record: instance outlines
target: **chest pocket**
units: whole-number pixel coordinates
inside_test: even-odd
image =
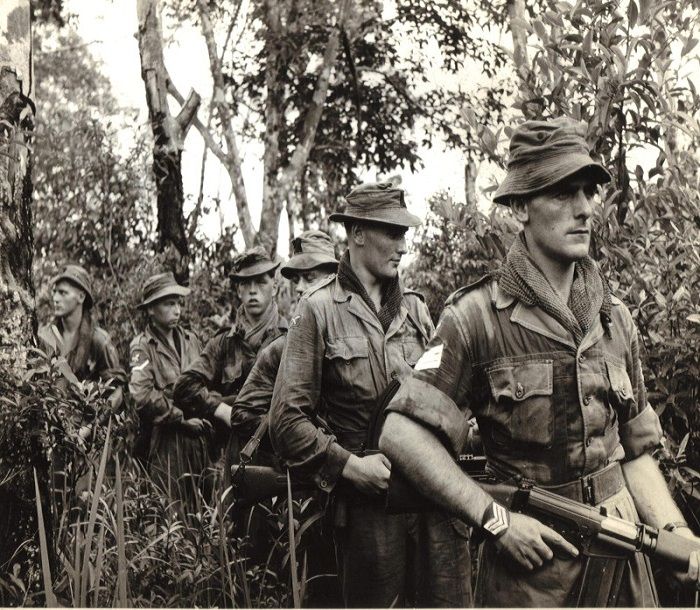
[[[416,341],[404,341],[402,344],[404,359],[411,368],[417,363],[424,350],[424,345]]]
[[[487,371],[492,397],[492,408],[489,413],[496,424],[504,427],[512,440],[546,446],[552,443],[554,419],[552,399],[553,389],[553,365],[551,359],[514,365],[498,366]]]
[[[623,422],[629,420],[636,401],[635,399],[631,381],[625,367],[606,360],[606,367],[610,386],[610,390],[608,394],[608,401],[614,413],[618,414]]]
[[[369,348],[366,337],[337,337],[327,340],[325,356],[327,363],[340,382],[350,385],[366,385],[372,381],[369,359]]]
[[[233,384],[239,381],[239,380],[243,375],[243,366],[240,358],[234,361],[225,362],[222,372],[222,384]]]

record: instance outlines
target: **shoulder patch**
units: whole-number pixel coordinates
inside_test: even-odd
[[[476,281],[468,285],[462,287],[457,290],[450,295],[448,297],[445,302],[446,306],[453,304],[466,294],[490,281],[492,278],[491,274],[487,274]]]
[[[334,282],[336,278],[336,274],[332,273],[316,282],[304,292],[303,296],[308,297],[323,288],[329,285]]]

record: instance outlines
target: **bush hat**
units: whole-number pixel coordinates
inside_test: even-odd
[[[292,257],[281,267],[280,272],[285,278],[290,279],[291,274],[296,271],[307,271],[323,265],[338,265],[339,261],[335,257],[334,245],[330,237],[325,232],[310,230],[302,233],[292,240]]]
[[[497,190],[492,201],[509,206],[511,197],[535,194],[583,170],[587,170],[592,181],[596,184],[611,182],[611,174],[590,156],[590,148],[586,140],[586,124],[561,117],[549,121],[526,121],[514,130],[510,143],[506,177]]]
[[[352,190],[345,198],[346,206],[342,212],[338,211],[329,216],[329,220],[337,222],[356,221],[372,222],[409,227],[419,226],[421,222],[420,218],[408,212],[404,197],[404,191],[389,182],[363,184]]]
[[[187,287],[179,285],[175,279],[172,272],[165,272],[149,276],[144,283],[142,291],[142,302],[136,307],[140,309],[144,308],[167,296],[186,296],[190,294],[191,290]]]
[[[86,269],[79,265],[69,264],[56,276],[51,280],[51,285],[54,286],[60,281],[65,280],[75,285],[84,291],[87,296],[87,306],[91,308],[94,302],[92,283],[92,279]]]
[[[263,275],[275,270],[281,263],[281,261],[275,262],[271,260],[266,250],[260,246],[256,246],[247,250],[234,258],[232,271],[230,277],[234,280],[239,280],[246,279]]]

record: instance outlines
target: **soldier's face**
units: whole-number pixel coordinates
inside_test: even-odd
[[[559,264],[568,265],[586,256],[589,251],[591,232],[593,207],[597,191],[597,186],[583,177],[565,181],[534,197],[526,203],[514,207],[515,216],[524,223],[528,246],[535,259],[542,258]]]
[[[268,274],[238,281],[236,290],[247,316],[253,319],[259,318],[267,309],[272,302],[276,295],[277,290],[276,281]]]
[[[361,250],[364,264],[368,271],[379,280],[386,280],[394,278],[398,272],[398,268],[402,258],[407,252],[407,243],[406,238],[407,228],[393,225],[372,224],[363,226],[364,240],[364,246]]]
[[[77,309],[82,310],[82,305],[86,297],[85,291],[65,280],[61,280],[55,284],[52,290],[52,299],[54,310],[54,315],[61,318],[69,316]]]
[[[298,301],[302,294],[319,280],[325,278],[329,273],[329,271],[321,267],[304,271],[292,272],[290,275],[290,282],[294,290],[295,302]]]
[[[159,300],[148,307],[151,320],[156,326],[166,330],[174,328],[179,322],[181,316],[182,304],[181,297],[177,296],[170,296]]]

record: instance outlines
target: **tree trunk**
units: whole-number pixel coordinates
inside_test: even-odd
[[[138,37],[141,62],[141,72],[146,91],[146,97],[154,140],[153,167],[157,190],[158,225],[159,247],[162,252],[174,247],[174,271],[181,280],[187,277],[188,246],[183,208],[184,200],[181,160],[185,137],[200,104],[200,96],[192,90],[177,117],[171,115],[167,101],[169,78],[164,62],[162,33],[159,14],[160,9],[158,0],[138,0],[137,5],[139,24]]]
[[[34,317],[34,292],[32,278],[33,238],[31,216],[32,182],[31,176],[32,160],[31,141],[34,127],[33,70],[31,55],[30,0],[1,0],[0,5],[0,321],[0,368],[19,377],[26,368],[27,350],[33,337]]]

